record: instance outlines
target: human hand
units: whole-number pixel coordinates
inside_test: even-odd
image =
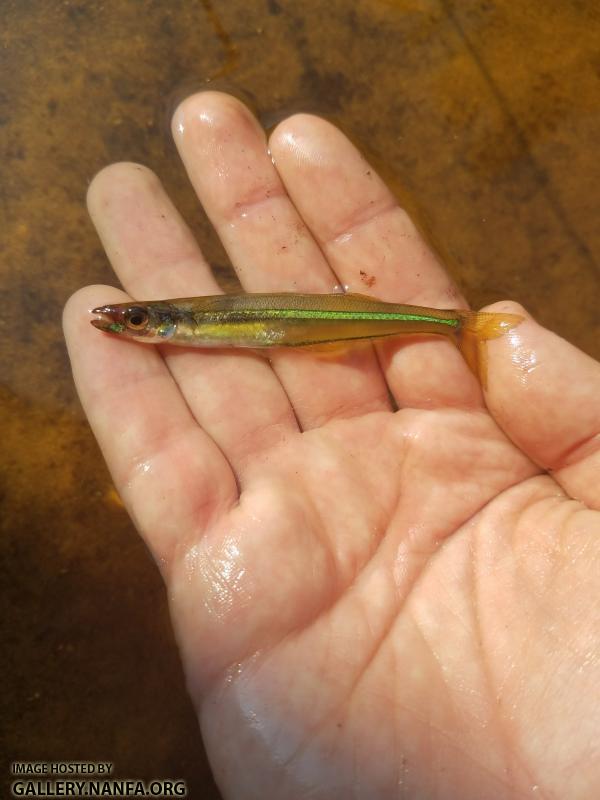
[[[446,340],[412,339],[359,347],[332,359],[301,352],[273,352],[271,362],[253,354],[145,346],[100,334],[90,324],[88,310],[102,303],[210,294],[220,291],[197,245],[153,174],[138,165],[116,164],[99,173],[89,189],[89,208],[112,264],[128,294],[110,287],[86,287],[71,298],[65,311],[65,330],[78,392],[121,496],[162,571],[189,687],[217,782],[229,798],[516,798],[591,798],[600,783],[598,700],[600,623],[595,582],[600,554],[600,365],[529,318],[503,338],[490,342],[486,397],[456,350]],[[269,141],[245,107],[229,96],[206,92],[186,100],[174,114],[173,133],[194,187],[246,290],[328,292],[338,282],[385,300],[442,307],[465,305],[454,286],[387,189],[343,135],[323,120],[300,114],[280,123]],[[491,310],[524,312],[503,302]]]

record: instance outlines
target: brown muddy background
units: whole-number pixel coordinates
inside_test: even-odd
[[[600,11],[594,2],[532,3],[521,0],[327,0],[205,0],[196,2],[3,0],[0,33],[0,292],[1,533],[5,589],[2,622],[6,673],[2,682],[2,755],[9,760],[110,759],[121,777],[185,777],[193,798],[217,798],[183,682],[158,574],[120,506],[75,396],[60,329],[60,310],[68,295],[83,283],[114,281],[83,207],[87,184],[99,167],[119,159],[140,160],[159,173],[229,287],[225,259],[195,202],[168,136],[167,122],[176,102],[189,92],[207,86],[228,89],[249,102],[267,126],[298,109],[319,112],[337,121],[367,152],[418,218],[475,305],[510,296],[526,304],[544,323],[599,357],[599,257]]]

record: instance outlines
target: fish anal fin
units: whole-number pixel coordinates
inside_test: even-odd
[[[334,342],[325,342],[305,345],[295,348],[293,351],[313,355],[322,358],[329,358],[333,359],[344,355],[350,351],[355,349],[359,346],[365,346],[365,341],[338,341]]]

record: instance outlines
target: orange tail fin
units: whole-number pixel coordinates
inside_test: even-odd
[[[479,380],[483,388],[487,388],[487,358],[486,341],[500,337],[510,331],[523,321],[523,317],[516,314],[467,311],[463,311],[461,315],[461,325],[457,332],[457,343],[460,351],[472,371]]]

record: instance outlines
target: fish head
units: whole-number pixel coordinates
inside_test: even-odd
[[[167,303],[155,302],[148,303],[131,301],[127,303],[105,305],[95,308],[90,312],[97,316],[90,321],[92,325],[102,331],[113,334],[135,339],[147,343],[158,343],[167,341],[174,335],[177,325],[177,320],[172,308]]]

